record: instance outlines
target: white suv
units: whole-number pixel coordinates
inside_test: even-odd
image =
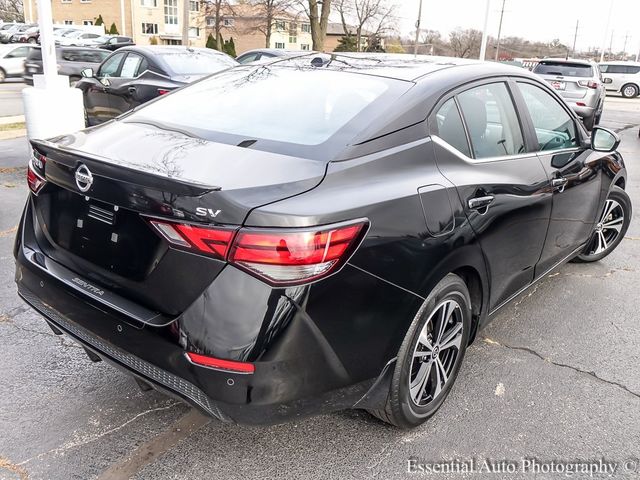
[[[640,94],[640,63],[630,62],[606,62],[600,64],[599,67],[602,73],[607,91],[617,92],[621,93],[624,98],[634,98]]]

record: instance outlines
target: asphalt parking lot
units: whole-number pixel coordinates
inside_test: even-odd
[[[626,238],[614,253],[598,264],[567,264],[502,310],[469,349],[458,380],[443,408],[425,425],[410,432],[390,428],[362,412],[353,411],[320,416],[288,424],[263,428],[228,425],[208,420],[186,406],[155,392],[142,393],[131,378],[103,363],[91,363],[81,348],[67,339],[54,336],[42,319],[17,298],[13,281],[12,245],[19,216],[26,197],[24,139],[0,142],[0,418],[0,479],[218,478],[222,479],[277,478],[341,479],[346,478],[405,478],[410,456],[427,461],[485,459],[520,462],[523,457],[547,461],[604,460],[618,463],[615,478],[639,478],[640,449],[640,317],[640,138],[640,101],[609,97],[602,124],[618,131],[623,139],[621,147],[629,172],[628,190],[637,208]],[[483,473],[473,478],[566,478],[551,474]],[[438,475],[438,478],[461,478],[463,474]]]

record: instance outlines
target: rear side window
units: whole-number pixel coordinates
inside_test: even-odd
[[[538,87],[527,83],[518,83],[519,87],[532,120],[538,141],[538,151],[548,151],[574,147],[578,146],[576,127],[573,119],[551,94]]]
[[[238,65],[235,60],[225,55],[198,51],[190,52],[177,52],[159,54],[160,59],[165,62],[169,68],[171,72],[180,75],[211,74]]]
[[[454,99],[450,99],[436,112],[437,132],[438,137],[446,142],[460,152],[471,158],[471,154],[462,120],[458,109]]]
[[[474,158],[486,158],[519,154],[525,151],[525,147],[522,133],[516,111],[508,89],[504,83],[495,83],[471,89],[458,95],[458,99],[471,141]]]
[[[582,64],[577,64],[562,62],[541,62],[533,69],[534,73],[540,74],[588,78],[593,76],[593,71],[591,66]]]

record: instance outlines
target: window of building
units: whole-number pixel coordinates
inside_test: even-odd
[[[64,24],[67,25],[72,25],[74,24],[73,20],[64,20]],[[64,2],[67,3],[71,3],[69,2]]]
[[[278,49],[285,49],[285,45],[284,42],[276,42],[275,44],[275,48]]]
[[[80,3],[91,3],[92,0],[80,0]]]
[[[305,51],[309,51],[310,49],[310,45],[308,44],[301,44],[300,46],[301,50]]]
[[[141,0],[141,6],[150,8],[157,7],[157,0]]]
[[[286,28],[286,23],[285,21],[277,20],[275,22],[275,29],[278,30],[285,30]]]
[[[89,25],[87,26],[93,25],[93,20],[83,20],[83,25]]]
[[[234,25],[234,19],[232,18],[227,18],[223,19],[223,25],[226,27],[233,27]]]
[[[178,0],[164,0],[164,18],[165,24],[170,25],[178,25]]]
[[[71,0],[61,0],[61,3],[71,3]]]
[[[152,23],[142,23],[142,33],[145,34],[149,34],[153,35],[158,34],[158,24]]]
[[[200,4],[199,0],[190,0],[190,11],[195,12],[199,12],[200,8]]]
[[[289,36],[289,43],[293,43],[293,44],[297,43],[297,37],[295,36]]]
[[[198,27],[190,27],[189,30],[189,37],[193,37],[192,38],[201,36],[200,35],[200,28]]]
[[[493,83],[468,90],[457,96],[470,139],[474,157],[478,159],[514,155],[525,152],[524,140],[516,110],[505,83]]]
[[[302,24],[301,25],[301,32],[305,33],[309,33],[311,32],[311,28],[310,24],[306,24],[304,23]]]

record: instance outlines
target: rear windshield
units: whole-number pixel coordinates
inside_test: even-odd
[[[229,57],[224,55],[199,51],[188,52],[184,51],[179,51],[168,53],[159,53],[158,58],[165,63],[174,74],[181,75],[188,75],[211,74],[230,67],[237,65],[236,61]]]
[[[588,78],[593,76],[592,66],[587,65],[562,62],[541,62],[533,69],[534,73],[541,74]]]
[[[262,66],[249,68],[241,67],[218,74],[183,89],[143,108],[128,118],[134,121],[146,119],[170,124],[181,130],[228,134],[239,137],[239,141],[252,140],[263,140],[309,146],[323,143],[385,93],[391,82],[400,82],[378,77],[326,70],[305,71],[291,68]]]

